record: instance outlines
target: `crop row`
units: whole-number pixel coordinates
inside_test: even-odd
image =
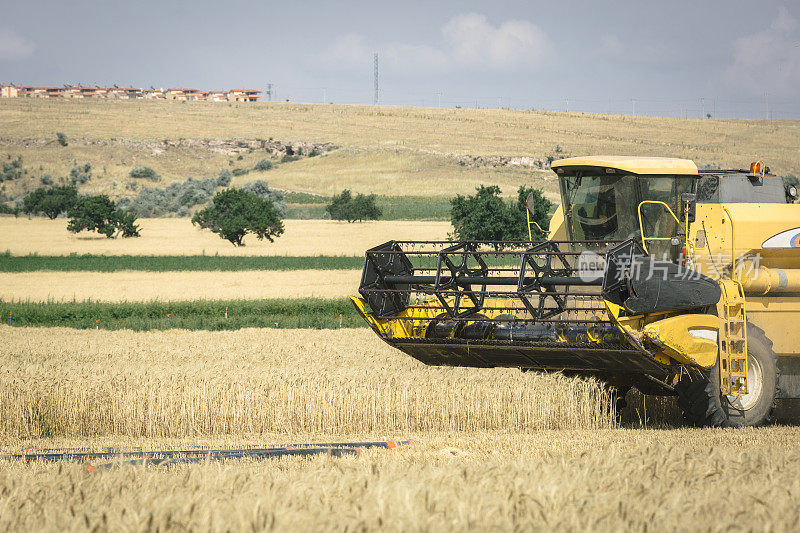
[[[366,326],[347,299],[300,298],[296,299],[159,301],[141,302],[102,302],[82,301],[60,302],[7,302],[0,300],[0,316],[2,323],[25,327],[66,327],[80,329],[103,329],[114,330],[127,329],[137,331],[175,329],[196,330],[236,330],[244,328],[281,328],[330,329],[342,327],[361,327]]]
[[[153,255],[100,255],[90,254],[59,256],[46,256],[35,254],[20,256],[5,253],[0,255],[0,272],[59,271],[92,271],[96,272],[137,271],[165,272],[170,271],[223,271],[290,270],[338,270],[361,269],[364,261],[363,257],[351,256],[230,256],[208,255],[171,256]]]

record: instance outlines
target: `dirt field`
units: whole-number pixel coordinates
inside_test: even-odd
[[[0,528],[16,530],[90,529],[230,530],[247,528],[280,530],[345,529],[393,531],[470,529],[677,530],[795,530],[800,521],[797,442],[800,430],[788,427],[737,430],[615,429],[607,408],[608,399],[595,383],[507,370],[427,368],[389,348],[367,331],[246,330],[233,333],[180,332],[138,333],[0,327],[0,432],[3,452],[18,452],[25,448],[139,446],[149,449],[200,445],[213,446],[412,437],[418,442],[411,448],[371,451],[361,457],[239,461],[170,467],[129,467],[89,473],[83,464],[19,464],[0,461]],[[736,494],[737,509],[719,505],[720,495]]]
[[[13,301],[31,301],[35,302],[85,300],[116,302],[162,300],[166,301],[207,299],[211,300],[234,299],[300,298],[308,297],[337,298],[355,295],[362,271],[352,270],[298,270],[292,271],[187,272],[119,272],[109,273],[87,272],[56,272],[0,273],[0,300]]]
[[[448,222],[380,221],[349,224],[345,222],[318,220],[284,220],[285,232],[272,243],[247,236],[244,247],[236,247],[207,230],[200,230],[186,218],[156,219],[144,219],[136,222],[141,226],[141,237],[128,239],[108,239],[93,233],[71,234],[66,229],[67,220],[0,216],[0,252],[9,251],[15,255],[39,254],[44,255],[92,254],[165,255],[191,255],[200,254],[215,255],[283,255],[296,256],[339,255],[362,256],[367,249],[393,239],[400,240],[407,239],[428,240],[445,239],[452,228]]]

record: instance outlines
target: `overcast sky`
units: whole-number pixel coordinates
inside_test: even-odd
[[[179,2],[157,1],[62,1],[15,2],[3,0],[0,10],[0,82],[24,84],[86,84],[213,88],[249,87],[263,89],[274,83],[274,99],[312,102],[373,103],[373,53],[379,53],[380,103],[405,105],[527,108],[663,115],[714,113],[719,117],[764,117],[768,105],[772,118],[800,118],[800,1],[745,0],[681,1],[528,1],[496,0],[492,2],[434,0],[393,2],[365,1],[313,2],[293,1],[269,2],[226,0]]]

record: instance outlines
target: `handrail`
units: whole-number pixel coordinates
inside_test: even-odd
[[[731,270],[732,274],[735,269],[736,256],[735,253],[735,223],[733,218],[728,208],[722,205],[723,210],[727,216],[731,224]]]
[[[526,207],[525,212],[526,210],[527,221],[528,225],[527,225],[529,237],[529,241],[533,241],[532,240],[531,224],[535,225],[538,230],[543,233],[547,236],[548,232],[543,229],[536,221],[531,219],[530,212]]]
[[[667,241],[672,239],[672,237],[645,237],[644,233],[642,217],[642,206],[646,204],[655,204],[662,205],[670,214],[679,226],[684,232],[686,235],[686,228],[681,222],[672,210],[669,205],[662,201],[644,200],[638,204],[638,219],[642,243],[645,253],[649,253],[647,246],[646,241]]]

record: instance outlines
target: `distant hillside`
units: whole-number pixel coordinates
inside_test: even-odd
[[[5,99],[0,100],[0,157],[6,162],[22,154],[24,172],[19,178],[4,182],[6,197],[14,197],[39,184],[43,174],[55,179],[69,175],[72,168],[90,162],[92,177],[80,185],[83,190],[107,193],[115,197],[134,194],[130,171],[135,167],[150,167],[159,175],[159,181],[139,180],[135,187],[162,187],[174,181],[218,175],[223,168],[232,172],[234,185],[259,178],[285,190],[328,196],[344,188],[393,196],[447,196],[469,192],[479,184],[499,184],[508,195],[521,183],[543,187],[551,197],[557,193],[553,174],[545,168],[548,160],[574,155],[611,154],[674,156],[693,159],[701,166],[741,167],[761,158],[777,173],[800,175],[800,121],[726,120],[654,118],[532,111],[412,108],[274,103],[226,103],[135,101],[65,101]],[[275,149],[275,143],[326,146],[311,157],[306,153],[297,158]],[[270,170],[253,170],[263,158],[274,164]],[[58,142],[56,133],[63,133],[67,146]]]

